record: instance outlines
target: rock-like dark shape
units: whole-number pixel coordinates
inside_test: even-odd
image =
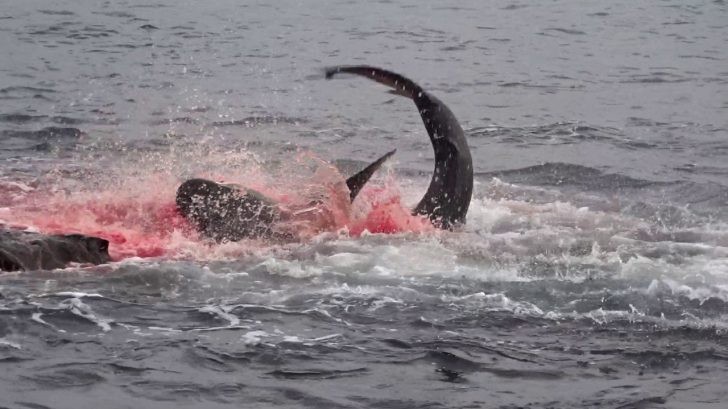
[[[62,268],[72,262],[97,264],[102,264],[110,261],[108,250],[109,242],[104,239],[79,234],[57,235],[48,235],[24,231],[0,228],[0,270],[5,271],[34,270],[45,270]]]

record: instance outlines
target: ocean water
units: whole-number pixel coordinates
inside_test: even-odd
[[[557,0],[549,2],[311,1],[251,2],[247,1],[0,1],[0,224],[45,232],[79,232],[108,238],[114,262],[106,265],[0,274],[0,408],[265,408],[724,408],[728,397],[723,381],[728,374],[728,8],[726,1],[592,2]],[[252,186],[280,198],[322,196],[330,185],[395,147],[398,153],[333,228],[307,230],[297,242],[285,244],[250,241],[212,245],[196,237],[174,211],[174,190],[186,177],[203,176]],[[445,101],[460,120],[474,156],[475,189],[466,226],[455,232],[438,232],[406,214],[428,187],[434,153],[412,101],[387,94],[381,85],[359,78],[323,79],[324,66],[367,63],[404,74]]]

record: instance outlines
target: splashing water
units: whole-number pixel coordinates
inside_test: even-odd
[[[235,245],[224,245],[223,255],[212,244],[200,238],[195,230],[176,209],[175,192],[181,180],[171,169],[151,169],[138,163],[125,163],[112,175],[82,177],[80,181],[50,178],[39,183],[37,188],[19,189],[13,184],[13,200],[0,216],[10,225],[50,234],[79,233],[109,239],[111,259],[119,260],[131,257],[209,258],[239,255],[247,251],[263,249],[271,244],[253,240],[246,240]],[[218,168],[211,172],[217,163],[209,163],[199,176],[256,190],[278,202],[284,208],[299,209],[317,203],[308,211],[315,216],[298,220],[290,226],[299,240],[307,241],[322,233],[339,231],[356,237],[364,233],[425,232],[435,230],[426,218],[411,215],[409,209],[403,204],[395,178],[391,176],[380,186],[367,186],[353,205],[349,202],[345,179],[334,166],[304,151],[280,169],[268,173],[255,163],[242,169]]]

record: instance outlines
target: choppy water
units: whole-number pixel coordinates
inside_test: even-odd
[[[318,408],[501,407],[722,408],[728,398],[722,383],[728,372],[728,60],[728,6],[724,1],[588,2],[560,0],[541,4],[510,2],[222,2],[2,2],[0,9],[0,220],[45,231],[73,230],[107,235],[118,261],[104,266],[0,275],[0,407],[16,408],[314,407]],[[364,62],[402,72],[442,98],[458,116],[469,138],[476,172],[475,195],[464,231],[355,235],[331,231],[289,246],[241,243],[209,247],[179,230],[170,208],[176,184],[190,176],[206,175],[281,188],[297,184],[301,154],[334,160],[345,173],[395,147],[399,151],[387,174],[379,175],[377,191],[412,205],[428,185],[433,153],[412,102],[389,96],[377,84],[355,79],[323,81],[323,66]],[[366,213],[364,201],[353,210]]]

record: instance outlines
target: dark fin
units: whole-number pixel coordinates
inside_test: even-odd
[[[391,89],[393,90],[388,90],[387,93],[394,95],[406,97],[411,99],[411,95],[407,92],[405,92],[399,89]]]
[[[367,66],[338,66],[326,68],[326,78],[331,79],[335,75],[339,73],[348,73],[363,76],[388,86],[395,89],[394,94],[404,96],[414,100],[415,96],[422,92],[422,88],[412,81],[396,73],[375,67]]]
[[[387,153],[365,168],[361,171],[347,179],[346,183],[350,191],[350,200],[353,202],[356,197],[363,187],[371,177],[387,159],[393,155],[396,151],[396,149]]]
[[[357,74],[394,88],[395,94],[409,97],[415,102],[430,138],[435,154],[435,166],[434,173],[427,192],[412,212],[416,214],[427,215],[434,224],[442,228],[450,228],[458,224],[464,223],[472,195],[473,179],[472,158],[462,129],[454,115],[446,105],[412,81],[396,73],[371,66],[340,66],[326,69],[326,78],[330,78],[339,73]]]

